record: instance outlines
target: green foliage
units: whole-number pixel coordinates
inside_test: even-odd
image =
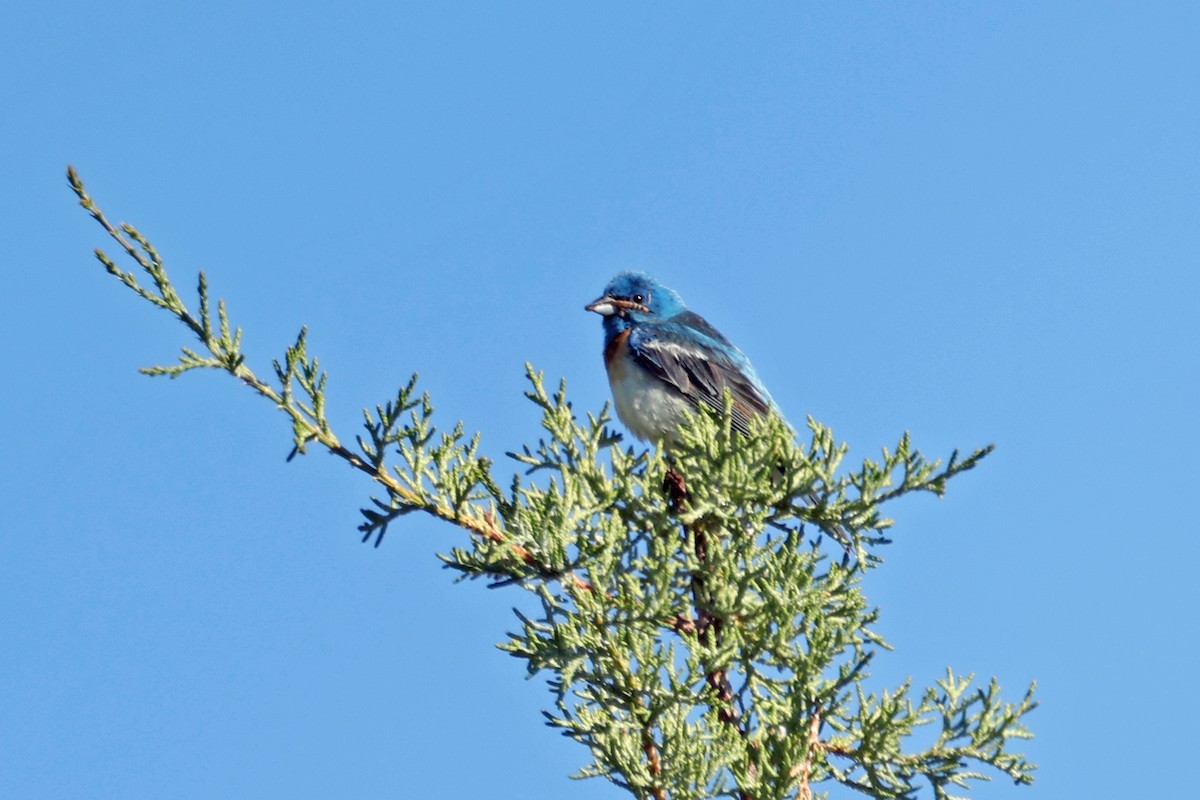
[[[384,491],[364,511],[363,538],[379,544],[392,521],[419,511],[462,527],[467,541],[441,558],[462,575],[531,592],[537,613],[517,613],[517,624],[501,647],[547,678],[555,700],[545,715],[549,725],[588,747],[591,758],[577,777],[604,777],[639,798],[811,798],[818,784],[840,784],[875,798],[913,798],[923,785],[945,799],[990,768],[1020,783],[1031,783],[1034,767],[1009,749],[1011,740],[1030,737],[1021,720],[1035,707],[1031,688],[1017,704],[1003,702],[994,679],[985,689],[950,671],[932,687],[915,693],[908,683],[877,695],[867,690],[868,666],[886,644],[875,629],[879,614],[861,592],[892,522],[881,513],[886,501],[920,490],[942,495],[949,479],[975,466],[992,447],[941,463],[927,461],[904,434],[895,447],[849,471],[841,468],[848,447],[810,418],[806,445],[778,417],[758,420],[749,438],[732,431],[730,411],[698,413],[669,454],[621,447],[606,410],[580,418],[568,402],[564,383],[551,395],[540,374],[527,365],[531,401],[540,409],[544,434],[537,445],[509,455],[525,468],[503,489],[461,422],[447,433],[434,427],[430,397],[416,393],[416,376],[366,418],[355,452],[343,446],[325,418],[325,375],[307,352],[305,331],[274,366],[274,382],[261,381],[244,363],[240,329],[232,329],[222,301],[214,328],[204,274],[199,279],[199,314],[193,316],[175,290],[155,249],[131,225],[111,226],[72,170],[68,177],[82,204],[154,282],[151,290],[97,249],[105,268],[139,296],[180,319],[203,345],[200,351],[184,348],[177,364],[142,371],[172,377],[200,367],[226,370],[290,416],[294,455],[317,443],[371,477]],[[939,731],[927,748],[911,747],[918,725]]]

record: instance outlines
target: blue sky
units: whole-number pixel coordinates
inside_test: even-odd
[[[330,377],[331,419],[344,438],[415,369],[448,425],[461,418],[495,456],[538,437],[537,414],[521,396],[524,361],[566,380],[577,407],[597,410],[607,398],[598,319],[581,311],[619,268],[651,270],[742,347],[791,419],[813,413],[866,457],[907,429],[930,456],[996,441],[999,450],[977,470],[952,482],[947,499],[918,498],[896,505],[895,543],[865,588],[896,651],[877,659],[877,681],[929,683],[947,667],[997,678],[1015,698],[1031,678],[1042,686],[1028,753],[1042,768],[1035,789],[982,784],[974,798],[1175,795],[1194,736],[1196,489],[1200,183],[1200,13],[1189,3],[817,4],[736,9],[709,4],[508,5],[18,3],[1,31],[0,189],[9,277],[0,312],[6,353],[0,590],[0,796],[37,798],[439,796],[617,798],[607,783],[567,781],[586,753],[542,726],[546,687],[498,650],[518,595],[451,581],[433,555],[462,541],[454,528],[413,517],[376,549],[361,545],[353,528],[371,486],[333,459],[318,454],[289,464],[286,421],[226,376],[195,373],[175,382],[138,376],[136,367],[173,360],[185,331],[108,278],[90,256],[103,234],[74,203],[62,174],[72,162],[109,215],[135,223],[159,248],[182,287],[202,268],[245,332],[250,363],[262,373],[304,323]]]

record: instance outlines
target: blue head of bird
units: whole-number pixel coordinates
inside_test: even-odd
[[[612,340],[622,332],[640,323],[670,319],[687,309],[677,293],[643,272],[628,271],[617,274],[605,288],[602,296],[584,308],[602,315],[606,341]]]

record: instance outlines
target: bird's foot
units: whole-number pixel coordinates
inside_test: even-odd
[[[672,467],[667,470],[664,479],[663,487],[668,497],[669,507],[673,513],[678,513],[686,504],[688,494],[684,476]]]

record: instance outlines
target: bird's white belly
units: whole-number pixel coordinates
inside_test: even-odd
[[[684,417],[684,412],[691,409],[691,404],[679,393],[653,376],[630,364],[623,358],[617,357],[609,366],[610,384],[618,417],[638,439],[656,441],[675,438],[675,433]]]

